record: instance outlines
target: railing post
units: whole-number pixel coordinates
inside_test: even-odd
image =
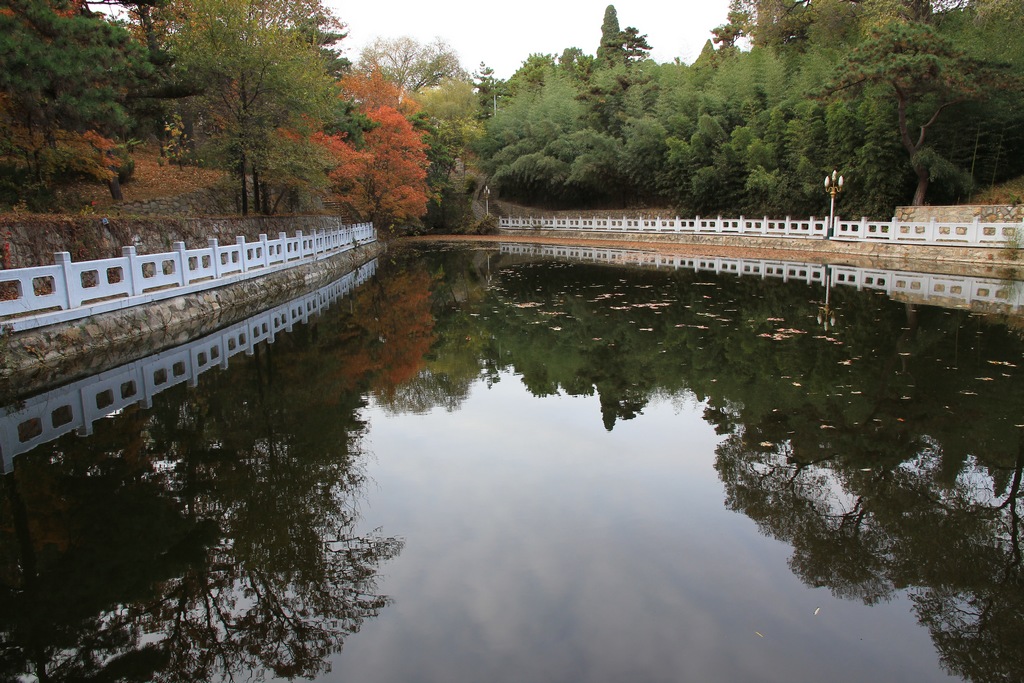
[[[71,257],[68,252],[57,252],[55,255],[55,265],[61,266],[62,282],[65,291],[62,303],[65,310],[77,307],[80,303],[77,296],[72,296],[72,288],[73,278]]]
[[[262,253],[262,264],[264,268],[269,267],[270,264],[268,250],[268,242],[266,234],[260,234],[259,237]]]
[[[137,273],[136,262],[137,257],[136,248],[133,246],[122,247],[122,255],[128,262],[124,275],[126,279],[132,295],[137,295],[142,294],[143,285],[141,279],[141,273]]]
[[[286,262],[290,259],[288,258],[287,243],[287,234],[284,232],[279,232],[278,238],[279,246],[281,250],[281,261]]]
[[[248,269],[246,255],[246,241],[244,236],[236,236],[236,244],[239,249],[240,264],[242,273],[247,272]]]
[[[180,286],[185,286],[190,282],[189,277],[185,243],[181,241],[176,241],[172,243],[172,248],[175,254],[178,270]]]
[[[211,251],[211,256],[214,273],[214,279],[219,279],[221,276],[221,263],[219,251],[218,240],[215,238],[208,238],[208,247]]]

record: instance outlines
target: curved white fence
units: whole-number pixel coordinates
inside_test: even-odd
[[[696,235],[737,235],[807,239],[831,239],[845,241],[903,243],[942,246],[1004,247],[1019,244],[1024,232],[1024,223],[983,223],[976,219],[970,222],[902,221],[894,218],[890,221],[872,221],[865,218],[853,222],[835,218],[833,234],[829,235],[829,218],[790,219],[752,218],[698,217],[692,219],[674,218],[530,218],[502,217],[499,221],[499,228],[511,230],[561,230],[579,232]]]
[[[239,235],[234,244],[220,245],[216,239],[209,239],[207,248],[187,249],[183,242],[175,242],[171,252],[141,255],[132,247],[124,247],[122,257],[74,263],[67,252],[56,253],[54,265],[0,271],[0,324],[15,331],[26,330],[222,286],[229,283],[275,272],[346,251],[360,245],[377,241],[373,224],[368,223],[304,235],[300,230],[293,238],[281,232],[275,240],[261,234],[259,241],[249,242]]]
[[[73,430],[88,435],[94,422],[137,403],[149,408],[155,395],[182,382],[194,386],[200,374],[214,367],[226,368],[231,357],[239,353],[252,354],[255,346],[262,342],[273,343],[277,333],[291,330],[296,323],[305,323],[374,275],[377,263],[374,259],[322,288],[196,340],[30,398],[14,407],[0,409],[0,473],[12,472],[14,457]]]

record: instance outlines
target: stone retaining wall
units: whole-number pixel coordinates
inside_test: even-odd
[[[933,219],[937,222],[970,222],[977,218],[982,222],[1005,222],[1012,223],[1024,221],[1024,205],[956,205],[952,206],[905,206],[897,207],[894,215],[899,221],[918,222],[928,222]]]
[[[378,255],[385,248],[379,243],[371,243],[313,263],[211,290],[108,313],[82,320],[0,337],[0,398],[12,395],[10,387],[17,387],[19,395],[41,391],[53,386],[115,367],[139,358],[183,343],[285,302],[307,291],[324,286]]]
[[[222,188],[203,188],[192,192],[172,197],[164,197],[147,200],[126,201],[117,205],[116,210],[121,214],[148,216],[156,215],[171,216],[221,215],[239,212],[238,194],[234,189]]]

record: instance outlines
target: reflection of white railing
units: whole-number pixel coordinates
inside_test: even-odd
[[[500,217],[499,228],[513,230],[538,229],[559,231],[652,234],[701,235],[737,235],[813,239],[825,239],[828,235],[829,219],[812,217],[806,220],[759,218],[670,218],[528,218]],[[890,221],[873,221],[863,218],[858,221],[844,221],[837,217],[832,239],[844,241],[901,243],[946,246],[1004,247],[1017,242],[1018,231],[1024,230],[1024,223],[983,223],[977,218],[970,222],[902,221],[894,218]]]
[[[832,284],[854,286],[858,289],[872,289],[886,292],[890,297],[916,300],[939,306],[971,307],[978,304],[993,305],[1013,311],[1024,308],[1024,286],[1016,281],[974,277],[917,273],[913,272],[832,266],[830,275]]]
[[[200,374],[214,367],[226,368],[230,357],[242,352],[251,355],[255,346],[264,341],[272,344],[277,333],[291,330],[296,323],[304,323],[356,288],[376,272],[376,260],[372,260],[325,287],[214,333],[173,349],[161,352],[31,398],[14,407],[0,410],[0,472],[12,472],[13,457],[75,429],[84,435],[91,433],[92,423],[136,403],[150,407],[154,396],[172,386],[185,382],[194,387]]]
[[[825,266],[780,261],[751,259],[731,259],[727,258],[664,254],[639,250],[545,245],[500,244],[500,254],[553,257],[611,264],[636,265],[672,269],[685,269],[697,271],[778,278],[784,281],[802,281],[808,283],[824,283]]]
[[[122,257],[74,263],[67,252],[57,253],[55,265],[0,271],[0,318],[9,317],[0,323],[15,330],[25,330],[214,288],[237,281],[266,274],[345,251],[377,239],[373,224],[362,224],[305,235],[299,232],[292,238],[281,232],[275,240],[261,234],[258,242],[248,242],[241,236],[232,245],[220,245],[216,239],[210,239],[207,248],[187,249],[183,242],[175,242],[173,251],[139,256],[134,247],[124,247]]]
[[[656,268],[679,269],[729,274],[824,284],[827,276],[830,287],[838,285],[883,291],[891,297],[912,297],[922,302],[940,306],[956,306],[969,307],[976,304],[998,305],[1013,310],[1024,308],[1024,286],[1012,281],[974,277],[917,273],[912,272],[755,259],[738,259],[665,254],[640,250],[514,244],[510,243],[499,246],[502,254],[551,257],[600,263],[647,266]]]

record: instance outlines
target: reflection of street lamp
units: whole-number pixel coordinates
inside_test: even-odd
[[[830,176],[825,176],[824,185],[826,193],[830,195],[830,213],[829,226],[827,231],[826,238],[831,238],[834,234],[835,206],[836,196],[844,190],[844,179],[842,175],[838,175],[837,170],[833,170]]]
[[[835,311],[832,307],[830,302],[831,280],[831,274],[829,265],[824,265],[824,276],[826,292],[825,301],[823,306],[819,307],[817,317],[817,323],[821,325],[826,332],[831,328],[835,328],[836,322]]]
[[[489,186],[485,186],[483,193],[485,200],[485,215],[489,215],[489,197],[490,193]]]

